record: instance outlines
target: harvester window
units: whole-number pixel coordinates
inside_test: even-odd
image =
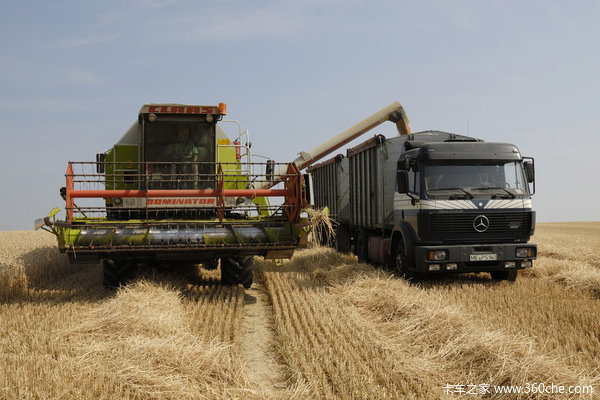
[[[149,168],[152,176],[151,180],[153,188],[176,189],[186,189],[209,188],[214,186],[214,164],[215,156],[215,125],[199,121],[197,119],[183,120],[179,118],[171,120],[164,120],[146,124],[144,136],[144,160],[150,163]]]
[[[215,159],[215,134],[214,125],[204,123],[192,122],[172,122],[168,121],[159,123],[157,122],[146,125],[144,143],[145,161],[152,162],[162,161],[166,162],[173,161],[192,161],[183,159],[186,155],[190,156],[196,155],[196,161],[203,162],[213,162]],[[183,136],[188,136],[187,140],[178,139]]]

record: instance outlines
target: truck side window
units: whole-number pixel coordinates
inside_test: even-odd
[[[420,174],[416,165],[411,165],[409,170],[408,173],[408,186],[409,192],[414,193],[420,193]]]

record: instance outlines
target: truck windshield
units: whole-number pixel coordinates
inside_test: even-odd
[[[425,186],[428,197],[439,198],[510,198],[522,197],[527,194],[527,187],[525,182],[523,169],[520,162],[512,161],[498,164],[466,164],[462,165],[452,164],[425,164],[424,173]]]

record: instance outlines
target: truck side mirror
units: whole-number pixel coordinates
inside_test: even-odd
[[[533,183],[535,180],[535,173],[533,159],[530,161],[525,161],[524,164],[527,180],[529,183]]]
[[[100,174],[105,172],[105,166],[106,154],[104,153],[97,153],[96,156],[96,172]]]
[[[398,193],[407,193],[408,191],[408,182],[406,170],[398,170],[397,173],[397,185]]]

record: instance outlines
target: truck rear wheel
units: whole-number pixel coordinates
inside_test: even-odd
[[[347,225],[343,224],[337,225],[334,242],[334,247],[336,251],[343,253],[348,253],[351,248],[351,238],[350,231]]]
[[[221,259],[221,282],[226,285],[233,285],[242,284],[245,289],[249,289],[253,282],[254,272],[253,274],[254,266],[254,257],[250,256],[244,256],[242,257],[225,257]]]
[[[130,260],[103,259],[103,286],[106,288],[117,288],[120,286],[125,284],[131,277],[135,266],[135,262]]]
[[[492,280],[499,281],[505,281],[503,280],[511,281],[515,281],[517,277],[518,273],[518,270],[514,269],[510,269],[512,270],[498,271],[494,271],[490,272],[490,273]]]

